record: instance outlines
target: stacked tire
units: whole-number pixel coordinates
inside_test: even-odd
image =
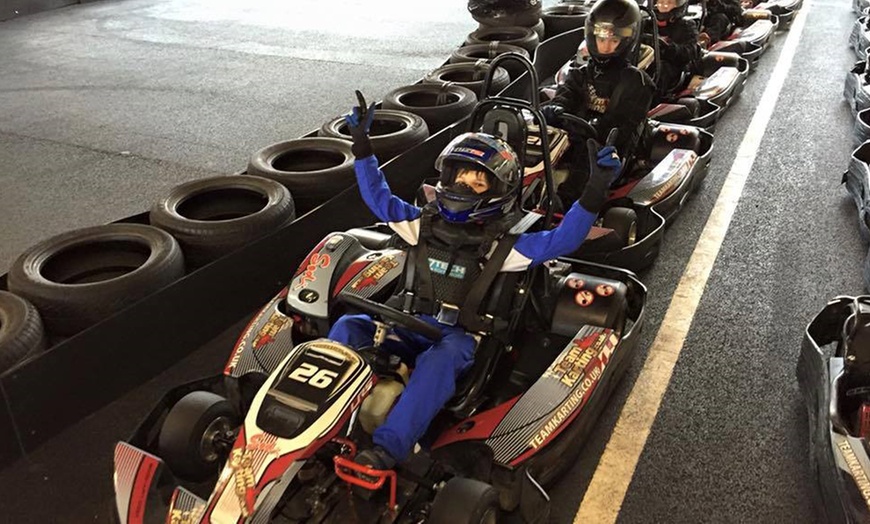
[[[544,9],[541,17],[545,27],[545,36],[549,38],[584,26],[586,18],[590,8],[586,3],[580,2],[567,2],[551,6]]]
[[[149,218],[151,224],[171,234],[178,242],[184,254],[189,269],[195,269],[207,264],[289,224],[296,218],[295,206],[290,191],[279,182],[258,176],[230,175],[196,180],[178,185],[172,189],[151,208]]]
[[[176,280],[184,275],[184,259],[177,241],[168,233],[152,226],[141,224],[116,223],[70,231],[43,241],[25,251],[13,263],[7,275],[9,290],[33,304],[39,312],[47,330],[54,335],[66,336],[73,335],[99,322]]]
[[[0,375],[27,358],[41,353],[46,348],[46,337],[41,318],[35,307],[28,301],[12,293],[0,291]]]
[[[420,116],[406,111],[386,109],[376,109],[369,133],[373,152],[382,163],[425,141],[430,135],[426,122]],[[338,116],[324,123],[318,132],[318,136],[323,137],[346,140],[350,143],[352,138],[344,116]]]
[[[544,27],[541,19],[542,9],[542,0],[469,0],[468,9],[474,19],[480,23],[480,28],[517,26],[530,28],[535,31],[540,39],[544,39]]]
[[[450,83],[442,84],[416,84],[400,87],[389,92],[384,98],[382,105],[384,109],[404,111],[418,115],[424,120],[431,135],[469,115],[477,102],[477,95],[468,88]]]

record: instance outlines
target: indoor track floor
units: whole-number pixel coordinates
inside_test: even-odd
[[[375,99],[437,67],[476,25],[465,10],[465,0],[288,2],[207,0],[108,0],[0,22],[0,274],[20,252],[38,240],[77,227],[101,224],[146,210],[157,196],[179,182],[243,169],[252,151],[279,140],[298,137],[351,107],[355,88]],[[618,514],[618,522],[814,522],[814,491],[808,466],[806,417],[794,372],[804,326],[834,295],[863,293],[860,267],[868,248],[859,239],[854,205],[839,182],[852,148],[852,118],[842,98],[843,79],[855,58],[846,41],[854,18],[848,0],[805,0],[806,20],[795,55],[699,305]],[[166,387],[219,370],[241,325],[234,327],[166,372],[62,433],[29,456],[0,472],[0,520],[11,522],[110,522],[112,457],[113,442],[126,436]],[[707,178],[666,233],[662,252],[653,267],[639,276],[649,288],[648,315],[637,356],[608,405],[576,465],[552,490],[552,522],[572,522],[591,480],[608,472],[595,471],[625,402],[635,385],[653,341],[786,42],[787,32],[781,32],[750,78],[743,93],[717,126],[713,160]],[[622,430],[633,431],[631,417],[619,422]],[[612,522],[602,515],[589,521]]]

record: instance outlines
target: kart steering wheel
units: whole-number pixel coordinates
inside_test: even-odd
[[[356,295],[345,293],[341,293],[337,297],[350,307],[380,318],[384,321],[399,325],[434,342],[440,341],[443,336],[441,330],[417,317],[393,308]]]
[[[598,133],[594,127],[585,119],[569,113],[562,113],[559,118],[564,121],[569,122],[581,130],[587,135],[586,138],[597,138]]]

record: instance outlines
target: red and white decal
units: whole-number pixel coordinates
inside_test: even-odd
[[[137,448],[125,442],[118,442],[115,448],[114,458],[116,506],[122,524],[140,524],[144,523],[148,494],[158,469],[162,463],[160,459]]]

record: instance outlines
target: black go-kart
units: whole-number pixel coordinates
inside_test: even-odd
[[[390,471],[375,470],[353,462],[358,447],[370,443],[370,433],[383,421],[408,376],[408,364],[385,353],[379,345],[396,325],[436,340],[441,332],[412,315],[384,304],[402,278],[407,251],[383,224],[328,235],[305,257],[288,286],[267,303],[243,331],[221,374],[174,388],[166,394],[129,440],[116,445],[114,483],[120,522],[374,522],[495,523],[500,512],[515,510],[528,522],[547,522],[549,502],[545,489],[581,453],[582,443],[634,353],[644,321],[646,290],[633,274],[620,269],[569,259],[554,260],[526,272],[497,274],[473,315],[484,325],[475,335],[478,343],[473,366],[460,378],[455,396],[435,420],[410,459]],[[378,322],[374,346],[357,351],[324,337],[339,314],[364,311]],[[510,99],[491,98],[478,103],[470,120],[501,128],[503,119],[525,109],[539,126],[544,126],[539,108]],[[551,213],[517,221],[514,231],[548,226]],[[552,195],[552,171],[545,154],[545,179]],[[435,158],[421,159],[421,168],[431,172]],[[542,133],[543,151],[549,151],[546,132]]]
[[[810,438],[810,462],[821,496],[821,508],[825,522],[861,523],[870,521],[870,459],[867,440],[870,435],[870,296],[840,296],[828,303],[806,328],[797,368],[797,379],[807,407]]]

